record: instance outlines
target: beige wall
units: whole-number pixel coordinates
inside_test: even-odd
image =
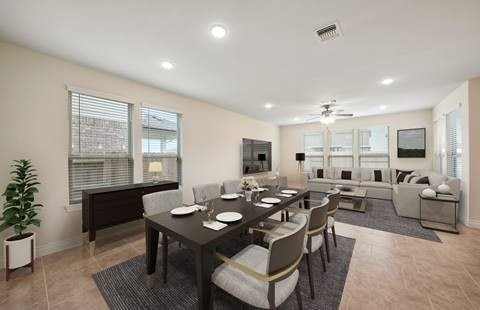
[[[432,156],[432,110],[420,110],[411,112],[389,114],[367,117],[360,117],[342,120],[338,120],[332,125],[327,127],[330,129],[353,129],[380,126],[389,126],[390,165],[395,168],[416,169],[432,169],[433,165]],[[282,175],[287,175],[293,184],[297,178],[297,164],[295,157],[295,152],[303,152],[304,134],[323,132],[328,128],[318,122],[316,123],[302,124],[298,125],[282,126],[280,130],[280,152],[282,156],[280,171]],[[417,128],[426,127],[426,158],[397,158],[397,129]]]
[[[469,133],[470,131],[469,140],[469,151],[470,158],[469,162],[470,182],[470,196],[469,200],[470,212],[469,225],[480,228],[480,194],[479,190],[480,180],[480,140],[478,136],[480,132],[480,77],[469,81]]]
[[[469,120],[469,115],[468,82],[464,82],[447,96],[437,105],[433,108],[433,122],[442,121],[441,117],[445,122],[445,118],[448,113],[460,107],[461,105],[463,114],[463,128],[462,137],[463,141],[468,141],[469,132],[468,128]],[[463,148],[463,155],[464,159],[463,166],[463,175],[461,181],[461,195],[460,200],[459,219],[467,225],[469,217],[469,194],[470,190],[469,183],[469,143],[464,143]],[[444,168],[446,166],[446,157],[442,159]],[[433,140],[436,140],[435,136]]]
[[[240,145],[242,137],[256,138],[273,142],[273,169],[279,166],[279,130],[278,126],[257,120],[198,101],[151,87],[96,70],[5,43],[0,42],[0,139],[1,143],[0,162],[0,188],[4,187],[8,181],[9,165],[13,159],[28,158],[33,161],[39,173],[41,184],[38,200],[46,206],[41,212],[42,223],[41,228],[37,230],[40,255],[76,244],[81,241],[81,212],[66,212],[65,207],[68,203],[68,175],[69,127],[68,101],[66,85],[71,85],[127,98],[135,103],[136,121],[134,126],[135,178],[137,182],[141,180],[141,152],[139,113],[141,103],[183,113],[183,162],[184,198],[185,202],[192,202],[191,186],[195,184],[220,181],[240,177]],[[0,237],[6,236],[5,231]]]

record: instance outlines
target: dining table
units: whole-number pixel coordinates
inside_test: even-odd
[[[220,245],[239,236],[250,228],[255,226],[272,215],[301,200],[308,200],[310,196],[309,191],[305,189],[287,188],[298,192],[290,197],[281,196],[281,191],[287,189],[276,186],[264,186],[267,190],[258,193],[258,200],[269,197],[274,198],[279,198],[280,202],[268,208],[256,206],[252,201],[246,201],[246,197],[241,197],[231,200],[226,200],[219,197],[208,202],[214,205],[212,219],[218,214],[224,212],[237,212],[241,214],[242,218],[217,231],[203,226],[203,222],[207,220],[207,211],[197,211],[191,214],[182,216],[172,215],[169,211],[145,217],[147,286],[153,287],[157,261],[157,255],[160,232],[162,236],[161,248],[162,252],[162,281],[167,284],[168,247],[169,239],[177,241],[194,251],[195,261],[196,283],[199,309],[212,309],[211,276],[213,271],[214,251]],[[304,207],[308,209],[308,201],[304,201]]]

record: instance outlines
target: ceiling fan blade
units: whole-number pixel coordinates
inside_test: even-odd
[[[334,116],[345,117],[351,117],[355,114],[348,113],[344,113],[342,114],[334,114]]]
[[[332,111],[335,113],[335,114],[340,113],[344,111],[343,109],[336,109]]]

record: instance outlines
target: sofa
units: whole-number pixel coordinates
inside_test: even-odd
[[[307,177],[307,187],[310,191],[321,192],[325,193],[336,185],[353,186],[363,187],[367,189],[367,198],[392,200],[397,214],[401,216],[413,218],[419,218],[420,212],[420,207],[418,194],[428,187],[435,189],[443,182],[449,185],[451,189],[451,193],[457,197],[460,195],[460,179],[449,177],[427,170],[399,170],[391,168],[378,169],[370,168],[342,168],[336,167],[330,168],[312,167],[312,171],[308,172]],[[401,183],[397,182],[397,172],[403,171],[405,178]],[[424,181],[427,180],[428,184],[417,184],[420,180]]]

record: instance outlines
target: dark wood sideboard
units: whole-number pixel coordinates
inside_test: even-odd
[[[140,219],[143,217],[143,207],[142,196],[154,192],[169,190],[178,189],[178,182],[166,181],[155,183],[142,183],[109,187],[104,187],[82,191],[82,229],[83,233],[89,232],[90,251],[93,254],[95,247],[96,231],[102,229],[124,223]]]

